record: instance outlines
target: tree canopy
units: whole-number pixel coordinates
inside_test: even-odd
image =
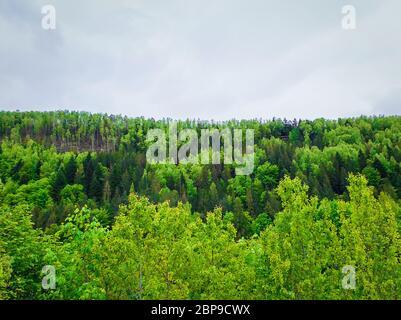
[[[255,129],[255,170],[249,176],[236,176],[234,164],[151,164],[146,162],[147,132],[155,127],[167,132],[170,119],[158,120],[76,112],[0,112],[0,299],[401,299],[401,117],[366,117],[332,120],[257,120],[213,122],[187,120],[177,122],[178,129],[238,128]],[[43,266],[55,266],[57,288],[48,290],[42,287]],[[343,287],[349,271],[355,272],[355,287]]]

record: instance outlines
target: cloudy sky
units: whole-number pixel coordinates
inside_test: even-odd
[[[401,1],[396,0],[122,0],[0,0],[0,110],[51,110],[66,109],[149,117],[194,118],[222,120],[236,118],[265,118],[280,117],[295,118],[340,117],[379,114],[401,114]],[[41,7],[51,3],[56,9],[56,30],[43,30]],[[344,30],[341,23],[343,18],[342,7],[349,4],[356,8],[356,30]]]

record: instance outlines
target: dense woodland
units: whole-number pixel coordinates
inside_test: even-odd
[[[401,117],[363,117],[334,120],[252,120],[219,122],[194,120],[178,122],[178,129],[229,128],[255,129],[255,171],[249,176],[236,176],[234,165],[168,164],[147,164],[147,130],[154,128],[168,129],[171,119],[159,120],[77,112],[0,112],[0,299],[401,299]],[[41,285],[44,265],[52,265],[56,268],[57,286],[55,290],[44,290]],[[342,287],[343,265],[356,267],[356,288],[348,291]]]

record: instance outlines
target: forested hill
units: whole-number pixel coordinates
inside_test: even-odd
[[[107,225],[111,222],[118,209],[119,204],[127,202],[130,191],[146,196],[153,202],[169,201],[175,207],[179,201],[190,203],[193,211],[203,214],[220,206],[224,212],[232,212],[236,217],[235,224],[241,235],[249,234],[253,218],[262,214],[263,219],[271,219],[282,208],[275,189],[283,176],[298,177],[309,187],[309,194],[331,199],[347,197],[346,188],[349,173],[362,173],[377,193],[384,191],[396,200],[401,197],[401,117],[365,117],[337,120],[293,121],[279,120],[265,121],[257,120],[217,123],[202,121],[180,121],[177,130],[184,128],[220,128],[224,127],[250,129],[255,129],[255,170],[251,176],[236,176],[231,165],[150,165],[146,163],[146,133],[151,128],[168,128],[169,121],[76,112],[61,112],[0,112],[0,137],[2,141],[0,157],[0,175],[3,190],[7,190],[2,200],[11,203],[18,203],[32,197],[36,200],[30,204],[34,213],[34,221],[37,226],[46,227],[64,220],[72,206],[85,204],[100,211]]]
[[[159,120],[140,118],[131,118],[119,116],[81,112],[4,112],[0,112],[0,138],[11,137],[25,141],[30,138],[42,144],[56,146],[59,151],[114,151],[122,148],[126,151],[139,151],[143,149],[147,131],[152,128],[167,128],[172,119]],[[287,138],[292,130],[298,126],[297,120],[291,121],[265,121],[247,120],[238,121],[234,120],[219,123],[199,120],[180,121],[179,128],[193,128],[199,130],[212,127],[223,127],[257,129],[256,139],[267,137]],[[299,133],[294,131],[293,135]]]
[[[313,121],[230,121],[223,123],[196,121],[178,122],[178,128],[230,128],[255,129],[255,168],[250,176],[235,175],[234,165],[170,164],[150,164],[146,161],[147,133],[150,128],[168,129],[169,121],[72,112],[0,112],[0,299],[401,299],[401,117],[362,117],[335,121],[320,119]],[[56,273],[52,284],[42,282],[43,270]],[[356,284],[343,278],[356,271]]]

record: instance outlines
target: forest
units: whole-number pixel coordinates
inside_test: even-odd
[[[235,175],[235,166],[230,164],[151,164],[146,161],[147,133],[152,128],[167,130],[172,119],[160,120],[70,111],[40,112],[0,112],[0,299],[68,300],[87,299],[317,299],[401,299],[401,116],[381,116],[338,119],[295,120],[277,119],[232,120],[223,122],[196,120],[178,121],[178,128],[200,130],[208,128],[253,129],[255,142],[254,172],[250,175]],[[43,286],[44,266],[54,266],[55,287]],[[355,271],[354,286],[343,286],[348,274],[345,270]]]

